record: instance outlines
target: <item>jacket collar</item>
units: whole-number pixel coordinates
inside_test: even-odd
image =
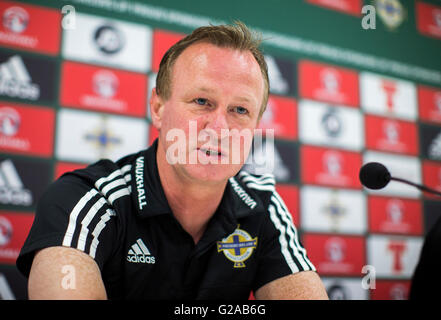
[[[132,167],[132,184],[133,200],[139,216],[142,218],[146,218],[164,214],[172,214],[172,211],[167,201],[160,179],[157,165],[156,156],[158,145],[157,138],[154,143],[149,148],[142,152],[138,153],[135,163]],[[237,218],[245,217],[264,208],[262,202],[256,194],[241,183],[239,178],[236,176],[229,179],[220,204],[217,211],[221,215],[215,214],[216,217],[222,216],[227,224],[237,224]]]

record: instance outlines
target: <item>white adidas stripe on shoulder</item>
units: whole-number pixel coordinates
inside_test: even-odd
[[[112,206],[115,201],[116,200],[121,197],[130,195],[130,190],[127,188],[123,188],[125,189],[121,189],[113,193],[107,198]]]
[[[297,236],[297,230],[295,226],[295,224],[289,211],[281,197],[278,193],[279,192],[275,191],[272,196],[275,199],[271,199],[276,202],[280,205],[280,209],[285,215],[291,223],[292,224],[290,224],[293,229],[294,232]],[[296,246],[300,251],[302,253],[303,257],[307,263],[311,268],[311,269],[315,271],[315,267],[314,266],[308,258],[306,253],[306,249],[302,246],[301,246],[299,241],[298,236],[294,237]]]
[[[114,171],[110,174],[97,180],[95,184],[96,189],[94,188],[90,189],[77,203],[69,216],[69,222],[64,236],[62,245],[71,247],[72,243],[73,237],[77,227],[81,227],[78,240],[77,249],[84,251],[89,231],[88,227],[100,210],[106,205],[113,205],[114,201],[124,196],[130,195],[130,190],[128,187],[114,191],[114,189],[127,183],[128,178],[126,173],[130,171],[132,166],[130,164]],[[98,237],[105,226],[110,217],[115,215],[114,211],[108,208],[105,214],[101,216],[100,220],[92,233],[93,237],[92,243],[90,247],[89,253],[93,258],[95,256],[98,244]],[[93,198],[100,193],[104,196],[97,198],[79,225],[77,221],[79,215]],[[104,186],[99,193],[99,191],[101,186],[107,182],[111,182]],[[113,181],[112,180],[118,177],[118,176],[122,177]]]
[[[298,234],[294,224],[292,220],[291,214],[287,211],[283,209],[282,205],[277,198],[273,195],[271,198],[272,202],[276,207],[276,213],[281,217],[284,222],[286,226],[286,231],[290,238],[289,245],[297,260],[301,265],[304,270],[314,270],[314,267],[310,260],[307,258],[306,251],[300,244],[298,240]]]
[[[240,176],[242,176],[241,180],[244,182],[247,187],[258,190],[265,191],[270,191],[274,192],[275,190],[275,180],[273,176],[272,175],[268,175],[265,177],[263,176],[259,178],[253,176],[247,173],[242,171],[241,173],[244,173]]]
[[[260,177],[255,177],[255,176],[246,171],[240,171],[239,174],[240,177],[245,176],[249,176],[253,177],[257,179],[270,178],[274,178],[274,175],[270,173],[266,173],[259,176]]]
[[[72,238],[75,231],[76,226],[76,222],[79,214],[81,211],[90,200],[91,198],[95,196],[99,192],[95,189],[91,189],[80,199],[71,212],[69,218],[69,223],[64,236],[62,245],[65,246],[71,246]]]
[[[273,174],[266,174],[259,177],[256,177],[242,170],[239,174],[247,187],[258,190],[267,191],[272,192],[271,203],[268,208],[271,220],[280,233],[279,240],[281,247],[282,253],[287,263],[293,272],[299,271],[299,268],[295,262],[296,260],[304,270],[315,270],[314,266],[308,258],[306,254],[306,251],[300,244],[295,226],[292,217],[280,196],[277,192],[275,186],[275,180]]]
[[[270,184],[274,185],[276,183],[275,178],[271,177],[269,177],[262,179],[256,180],[254,177],[250,176],[244,176],[244,177],[240,179],[244,182],[256,182],[262,184]]]
[[[257,183],[251,182],[249,182],[245,184],[248,188],[264,191],[274,191],[275,189],[276,188],[272,185],[264,185]]]
[[[117,179],[108,184],[104,187],[101,189],[101,193],[105,196],[107,196],[107,193],[113,189],[120,186],[128,184],[127,183],[125,179]]]
[[[96,255],[96,251],[99,243],[99,239],[98,238],[101,232],[105,227],[107,222],[109,221],[111,217],[116,215],[114,211],[111,209],[107,209],[105,214],[101,216],[100,220],[96,226],[92,233],[93,237],[89,251],[89,255],[94,259]]]
[[[240,171],[242,172],[239,172],[239,176],[242,181],[247,182],[251,181],[261,183],[271,183],[275,184],[275,179],[274,175],[269,173],[262,175],[258,177],[255,176],[250,174],[250,173],[244,171]]]
[[[100,197],[89,210],[86,215],[81,222],[81,229],[78,240],[77,248],[82,251],[86,250],[85,249],[85,245],[89,231],[88,227],[92,220],[100,209],[104,206],[103,205],[107,203],[107,201],[102,197]]]
[[[284,202],[280,196],[277,191],[273,193],[273,197],[275,197],[275,201],[276,201],[280,204],[281,208],[286,214],[286,215],[292,224],[292,228],[294,228],[295,235],[296,233],[297,235],[297,230],[295,226],[295,224],[289,211]],[[295,238],[296,245],[302,253],[302,254],[305,259],[310,265],[315,272],[315,267],[307,257],[306,250],[303,246],[301,246],[298,240],[298,237]]]
[[[299,272],[300,271],[296,264],[295,263],[291,254],[288,249],[288,245],[287,240],[285,234],[285,227],[281,224],[280,220],[277,215],[275,207],[271,204],[268,209],[269,211],[271,220],[276,228],[280,232],[279,239],[279,243],[281,248],[281,252],[284,257],[287,264],[293,273]]]
[[[258,176],[253,175],[245,171],[240,171],[239,174],[239,176],[241,180],[248,179],[258,182],[261,182],[267,180],[275,180],[275,178],[273,174],[268,173]]]
[[[109,175],[105,177],[98,179],[95,183],[95,187],[98,189],[100,189],[101,185],[107,182],[112,180],[118,176],[119,174],[122,178],[129,170],[130,172],[132,165],[129,164],[124,166],[120,169],[117,169]]]
[[[123,196],[130,195],[131,191],[131,186],[127,185],[131,180],[131,176],[130,172],[132,165],[128,164],[119,169],[116,170],[106,177],[101,178],[95,182],[95,186],[107,199],[112,206],[114,201]],[[126,185],[126,188],[121,189],[117,191],[113,190],[117,188]],[[106,185],[102,187],[105,183]]]

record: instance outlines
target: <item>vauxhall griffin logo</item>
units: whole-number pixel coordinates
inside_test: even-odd
[[[436,11],[436,9],[433,13],[433,17],[435,24],[439,27],[437,28],[441,28],[441,11]]]
[[[27,27],[29,22],[29,16],[27,12],[23,9],[19,7],[11,7],[7,9],[6,9],[3,15],[3,26],[10,31],[14,32],[15,33],[20,33],[24,31]]]
[[[390,299],[395,300],[406,300],[408,295],[408,290],[404,285],[400,284],[396,284],[390,288],[389,295]]]
[[[95,93],[104,98],[110,98],[114,97],[118,89],[119,83],[117,76],[113,73],[109,71],[105,70],[100,70],[93,75],[93,89]]]
[[[23,150],[29,150],[30,144],[28,139],[17,134],[19,131],[21,123],[21,118],[19,113],[13,108],[7,106],[3,107],[0,107],[0,147],[6,147]]]
[[[340,175],[342,170],[342,158],[340,154],[332,151],[329,151],[324,154],[323,159],[323,164],[325,171],[329,174],[334,177],[336,177]]]
[[[399,141],[400,136],[399,127],[397,123],[393,121],[385,121],[383,124],[383,132],[389,144],[397,144]]]
[[[434,103],[438,112],[441,112],[441,92],[437,92],[434,97]]]
[[[0,216],[0,247],[7,246],[10,241],[12,237],[13,229],[11,223],[5,218]]]
[[[4,108],[0,108],[0,133],[1,135],[10,136],[14,136],[18,131],[20,126],[20,122],[21,122],[19,113],[12,108],[8,107],[2,107]]]
[[[337,263],[341,262],[345,259],[346,253],[346,246],[344,241],[339,238],[333,237],[328,240],[325,245],[325,250],[327,258],[331,261],[335,263]]]
[[[401,223],[403,219],[403,214],[404,206],[402,201],[398,200],[392,200],[390,201],[389,201],[386,208],[388,220],[395,224]]]
[[[339,91],[339,87],[340,81],[338,75],[338,73],[332,69],[327,68],[323,70],[320,74],[321,82],[323,86],[328,92],[329,93],[334,94],[338,92]]]

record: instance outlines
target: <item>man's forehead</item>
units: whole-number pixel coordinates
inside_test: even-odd
[[[255,58],[249,50],[241,50],[230,47],[219,46],[208,42],[197,42],[184,49],[182,53],[177,57],[175,64],[183,64],[187,67],[189,63],[194,65],[191,67],[203,66],[208,63],[214,63],[219,62],[223,57],[230,63],[240,63],[249,66],[253,65],[256,67],[260,68]]]
[[[260,66],[251,51],[218,46],[214,44],[206,42],[197,42],[186,48],[179,56],[176,60],[171,71],[171,89],[173,95],[173,83],[179,78],[183,77],[187,79],[191,78],[191,85],[207,92],[214,89],[208,83],[205,84],[200,82],[203,78],[210,79],[216,79],[221,81],[228,81],[234,79],[240,82],[241,85],[262,87],[262,96],[264,99],[265,93],[265,81]],[[243,97],[242,101],[250,101],[250,99],[241,94],[239,96]],[[260,96],[260,93],[256,95]]]

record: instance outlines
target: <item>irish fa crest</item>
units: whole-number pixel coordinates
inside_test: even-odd
[[[217,246],[218,252],[224,251],[223,252],[227,259],[234,262],[234,268],[241,268],[245,267],[244,261],[248,259],[252,254],[254,250],[257,246],[257,237],[253,238],[245,231],[239,228],[239,227],[231,234],[227,237],[222,240],[217,242]]]
[[[378,16],[382,19],[383,23],[391,30],[395,29],[402,24],[406,17],[406,10],[400,2],[399,0],[374,0],[374,1]]]

